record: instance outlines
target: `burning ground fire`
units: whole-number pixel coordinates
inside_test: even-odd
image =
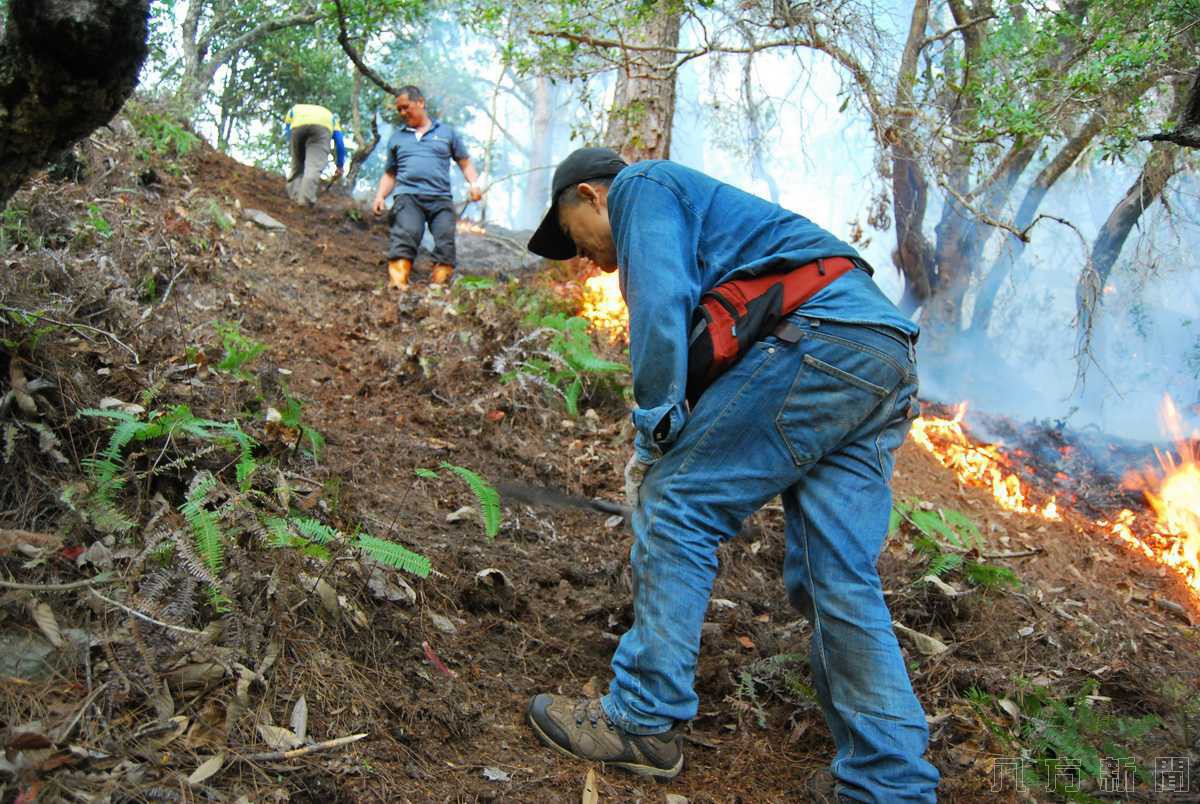
[[[1200,596],[1200,462],[1194,444],[1197,434],[1186,437],[1178,412],[1168,396],[1164,401],[1161,417],[1167,432],[1176,445],[1177,453],[1157,452],[1160,468],[1147,468],[1126,477],[1124,485],[1142,491],[1157,520],[1151,525],[1140,524],[1138,514],[1125,508],[1110,519],[1095,519],[1092,525],[1142,555],[1179,573],[1195,595]],[[1030,489],[1018,476],[1009,457],[999,445],[975,443],[965,432],[961,423],[967,407],[964,401],[953,418],[919,417],[912,426],[912,439],[932,454],[942,465],[952,470],[962,484],[988,489],[1001,509],[1054,521],[1063,519],[1055,498],[1043,503],[1030,499]],[[628,325],[627,312],[619,292],[616,272],[594,276],[585,281],[581,314],[614,341],[627,337]]]
[[[616,271],[609,273],[600,273],[587,279],[583,285],[581,315],[589,320],[595,328],[603,332],[614,342],[627,338],[628,318],[627,310],[620,293],[618,275]]]
[[[1194,593],[1200,595],[1200,472],[1192,442],[1184,436],[1180,417],[1168,396],[1164,401],[1162,417],[1169,434],[1177,445],[1178,454],[1157,452],[1161,469],[1147,468],[1126,478],[1125,485],[1142,490],[1158,521],[1151,528],[1138,527],[1137,516],[1131,509],[1122,509],[1112,520],[1096,519],[1094,525],[1126,546],[1180,574]],[[963,484],[989,489],[999,506],[1006,510],[1035,515],[1048,520],[1058,520],[1062,517],[1053,498],[1042,507],[1028,499],[1026,486],[1012,470],[1011,461],[997,445],[974,443],[962,429],[961,422],[967,406],[963,402],[952,419],[921,417],[913,423],[912,438],[932,454],[942,465],[952,469]]]

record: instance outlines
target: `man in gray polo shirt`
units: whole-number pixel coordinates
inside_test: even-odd
[[[478,177],[459,132],[451,126],[431,119],[426,112],[424,95],[417,87],[410,85],[401,88],[396,98],[396,107],[403,124],[395,129],[388,143],[385,172],[381,179],[373,205],[374,215],[383,215],[388,197],[392,199],[388,258],[389,288],[404,290],[408,288],[409,276],[426,224],[434,238],[432,284],[444,284],[450,279],[455,263],[455,237],[457,216],[453,205],[450,185],[449,160],[456,162],[469,184],[468,193],[472,201],[480,200],[482,193],[477,184]]]

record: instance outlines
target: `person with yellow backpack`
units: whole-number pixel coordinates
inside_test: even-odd
[[[335,181],[342,176],[346,153],[343,133],[337,116],[323,106],[308,104],[295,104],[285,118],[285,135],[290,141],[291,166],[287,181],[287,193],[295,203],[310,207],[315,205],[320,177],[329,159],[331,142],[336,145],[336,166]]]

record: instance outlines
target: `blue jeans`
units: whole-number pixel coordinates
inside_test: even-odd
[[[906,334],[890,328],[812,320],[792,314],[801,336],[792,344],[770,335],[756,344],[703,394],[676,443],[647,473],[633,520],[634,625],[622,638],[612,661],[614,678],[602,703],[609,717],[632,734],[657,734],[694,717],[699,703],[693,686],[701,632],[716,571],[718,543],[735,535],[746,518],[776,495],[782,495],[787,522],[784,579],[791,602],[812,622],[811,669],[814,687],[838,750],[831,768],[842,794],[861,801],[934,802],[939,772],[923,758],[929,736],[923,710],[913,692],[891,623],[876,565],[887,533],[894,455],[917,413],[914,352]]]

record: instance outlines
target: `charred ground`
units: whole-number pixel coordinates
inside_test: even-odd
[[[532,382],[502,382],[534,314],[571,310],[577,287],[553,269],[523,273],[514,243],[492,237],[495,257],[461,272],[519,275],[427,293],[422,283],[400,306],[384,290],[385,229],[348,200],[326,194],[313,212],[289,205],[280,178],[234,162],[199,143],[186,155],[137,108],[78,149],[87,177],[63,184],[43,176],[15,197],[4,217],[0,391],[21,390],[1,412],[7,432],[0,496],[1,565],[9,578],[29,584],[70,583],[105,569],[117,576],[101,593],[198,635],[147,623],[85,591],[8,590],[0,600],[3,645],[27,647],[46,637],[44,604],[67,637],[40,672],[19,673],[7,662],[0,704],[7,765],[5,800],[39,790],[45,801],[106,794],[117,800],[219,797],[301,801],[552,801],[578,799],[587,768],[542,749],[523,722],[524,704],[538,691],[602,692],[613,643],[631,621],[627,532],[596,515],[505,506],[499,534],[488,540],[476,515],[449,516],[477,500],[443,461],[493,480],[518,479],[616,500],[630,435],[620,383],[592,382],[572,417],[559,396]],[[1051,522],[1004,512],[909,443],[897,463],[896,494],[924,510],[962,511],[982,534],[972,557],[1012,569],[1021,586],[980,589],[952,579],[956,597],[918,580],[929,568],[909,524],[901,524],[880,561],[895,620],[950,647],[934,657],[907,646],[914,683],[932,721],[931,759],[941,768],[943,801],[1018,800],[991,790],[996,758],[1047,748],[1024,703],[1036,697],[1077,704],[1082,689],[1108,717],[1158,719],[1144,735],[1118,743],[1152,770],[1154,757],[1196,755],[1196,607],[1179,581],[1098,538],[1082,516]],[[782,513],[770,506],[753,519],[753,535],[725,544],[697,678],[702,710],[690,729],[687,772],[667,787],[597,768],[600,799],[660,801],[668,791],[698,802],[805,800],[805,780],[825,767],[834,749],[806,682],[807,626],[788,605],[781,585]],[[87,464],[110,442],[111,422],[77,414],[107,399],[157,412],[185,405],[199,418],[240,424],[255,441],[256,470],[247,485],[235,479],[236,451],[169,437],[129,448],[118,502],[136,526],[107,538],[79,500],[96,490]],[[382,567],[335,543],[331,562],[268,546],[260,523],[290,512],[352,535],[359,528],[425,555],[435,571],[425,580]],[[216,482],[205,509],[225,520],[224,614],[186,560],[188,524],[179,509],[204,471]],[[313,742],[366,732],[353,746],[284,762],[247,758],[270,750],[270,726],[290,723],[302,696]],[[217,368],[230,351],[215,328],[224,322],[268,349],[235,372]],[[302,422],[327,442],[316,461],[300,425],[267,419],[297,401]],[[246,208],[264,210],[288,228],[269,232],[242,217]],[[218,753],[224,755],[219,772],[189,787],[188,776]]]

